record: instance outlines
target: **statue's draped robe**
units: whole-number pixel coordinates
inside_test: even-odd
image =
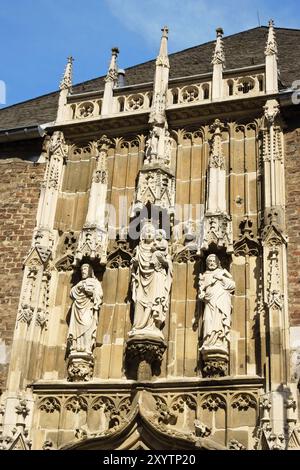
[[[73,301],[69,329],[69,337],[72,343],[71,346],[71,351],[82,352],[91,354],[95,345],[99,310],[102,303],[103,294],[100,282],[95,278],[89,278],[79,282],[77,285],[72,288],[70,295]]]
[[[229,337],[231,320],[231,294],[235,288],[235,283],[232,278],[232,276],[225,270],[221,269],[217,269],[214,271],[207,271],[201,278],[201,286],[205,293],[204,300],[205,304],[203,322],[203,345],[202,347],[215,349],[228,350]],[[222,274],[222,281],[218,280],[212,285],[209,284],[213,281],[215,275],[219,275]]]
[[[149,244],[142,242],[137,248],[135,257],[137,265],[135,272],[133,272],[132,293],[133,300],[135,303],[135,312],[132,332],[135,334],[147,334],[150,336],[157,336],[162,337],[161,326],[164,323],[169,306],[169,297],[172,280],[172,263],[169,254],[165,258],[167,266],[159,262],[153,252],[153,243]]]

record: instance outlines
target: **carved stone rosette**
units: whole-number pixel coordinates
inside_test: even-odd
[[[127,341],[126,354],[126,368],[129,375],[133,377],[138,381],[151,380],[152,377],[159,368],[162,361],[163,355],[167,347],[166,343],[162,341],[142,338],[135,338]]]
[[[92,355],[87,353],[82,353],[72,352],[69,357],[67,366],[68,370],[68,381],[73,382],[86,382],[91,380],[93,376],[94,364],[94,359]]]

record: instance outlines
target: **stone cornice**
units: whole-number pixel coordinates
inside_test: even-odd
[[[223,390],[260,389],[264,388],[265,379],[257,376],[243,376],[237,377],[228,376],[210,379],[193,378],[189,379],[180,377],[169,380],[159,380],[151,382],[145,381],[138,382],[131,380],[108,380],[77,383],[71,383],[65,380],[61,381],[39,381],[30,385],[34,393],[42,394],[55,393],[74,393],[81,390],[86,394],[91,393],[109,391],[136,391],[145,389],[146,391],[164,392],[168,391],[173,392],[177,391],[182,392],[208,391],[212,390],[219,391]]]

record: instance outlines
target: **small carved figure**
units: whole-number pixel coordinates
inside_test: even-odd
[[[229,338],[231,319],[231,301],[232,293],[235,288],[235,284],[230,273],[226,269],[222,269],[219,258],[216,255],[212,254],[207,257],[206,263],[207,269],[203,275],[200,275],[199,290],[199,299],[203,301],[205,305],[203,318],[204,324],[203,341],[201,349],[204,352],[212,351],[228,353],[229,347]]]
[[[132,262],[132,297],[135,304],[135,310],[133,327],[129,335],[131,337],[142,336],[149,339],[154,338],[163,339],[163,335],[161,330],[169,307],[169,297],[172,280],[172,263],[171,258],[168,252],[168,244],[165,238],[165,233],[162,229],[157,232],[151,222],[144,225],[141,235],[141,239]]]
[[[103,293],[101,283],[96,279],[92,267],[88,264],[82,264],[81,271],[82,279],[77,285],[72,288],[70,295],[73,301],[71,312],[71,316],[68,335],[68,339],[70,346],[70,352],[78,352],[92,354],[96,341],[96,332],[98,321],[99,312],[103,299]]]

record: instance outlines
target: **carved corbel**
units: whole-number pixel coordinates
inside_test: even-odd
[[[150,381],[154,375],[158,374],[164,353],[167,347],[166,343],[160,340],[136,339],[134,338],[127,341],[126,352],[126,369],[129,376],[138,381]]]

